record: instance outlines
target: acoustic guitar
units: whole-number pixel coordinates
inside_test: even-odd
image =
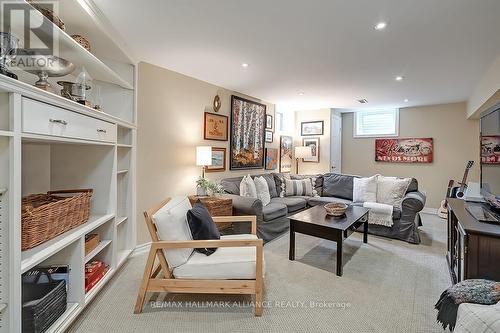
[[[468,161],[467,163],[461,183],[458,184],[461,186],[454,187],[454,180],[449,181],[445,199],[442,201],[439,209],[437,215],[443,219],[447,219],[448,215],[447,204],[447,198],[463,198],[465,193],[465,189],[467,188],[467,180],[469,171],[472,167],[475,161]]]

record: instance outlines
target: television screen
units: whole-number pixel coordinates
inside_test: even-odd
[[[481,187],[482,193],[486,200],[498,207],[500,207],[500,106],[494,110],[485,114],[481,117]]]

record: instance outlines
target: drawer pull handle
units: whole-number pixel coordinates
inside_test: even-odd
[[[49,122],[54,123],[63,124],[61,125],[66,125],[68,124],[65,120],[57,119],[49,119]]]
[[[108,132],[104,129],[97,129],[97,132],[100,133],[106,133]]]

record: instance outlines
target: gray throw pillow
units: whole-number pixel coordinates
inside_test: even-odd
[[[353,200],[353,180],[354,176],[331,173],[328,173],[323,176],[323,192],[322,196],[327,197],[335,197],[344,199],[349,200]]]

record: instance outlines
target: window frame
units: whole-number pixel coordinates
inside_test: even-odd
[[[400,125],[399,116],[400,111],[399,107],[394,109],[385,109],[365,110],[361,110],[353,113],[353,138],[373,138],[394,137],[398,137],[399,135],[399,129]],[[357,131],[357,114],[363,112],[385,111],[389,111],[388,110],[394,111],[395,113],[395,133],[387,134],[358,134]]]

